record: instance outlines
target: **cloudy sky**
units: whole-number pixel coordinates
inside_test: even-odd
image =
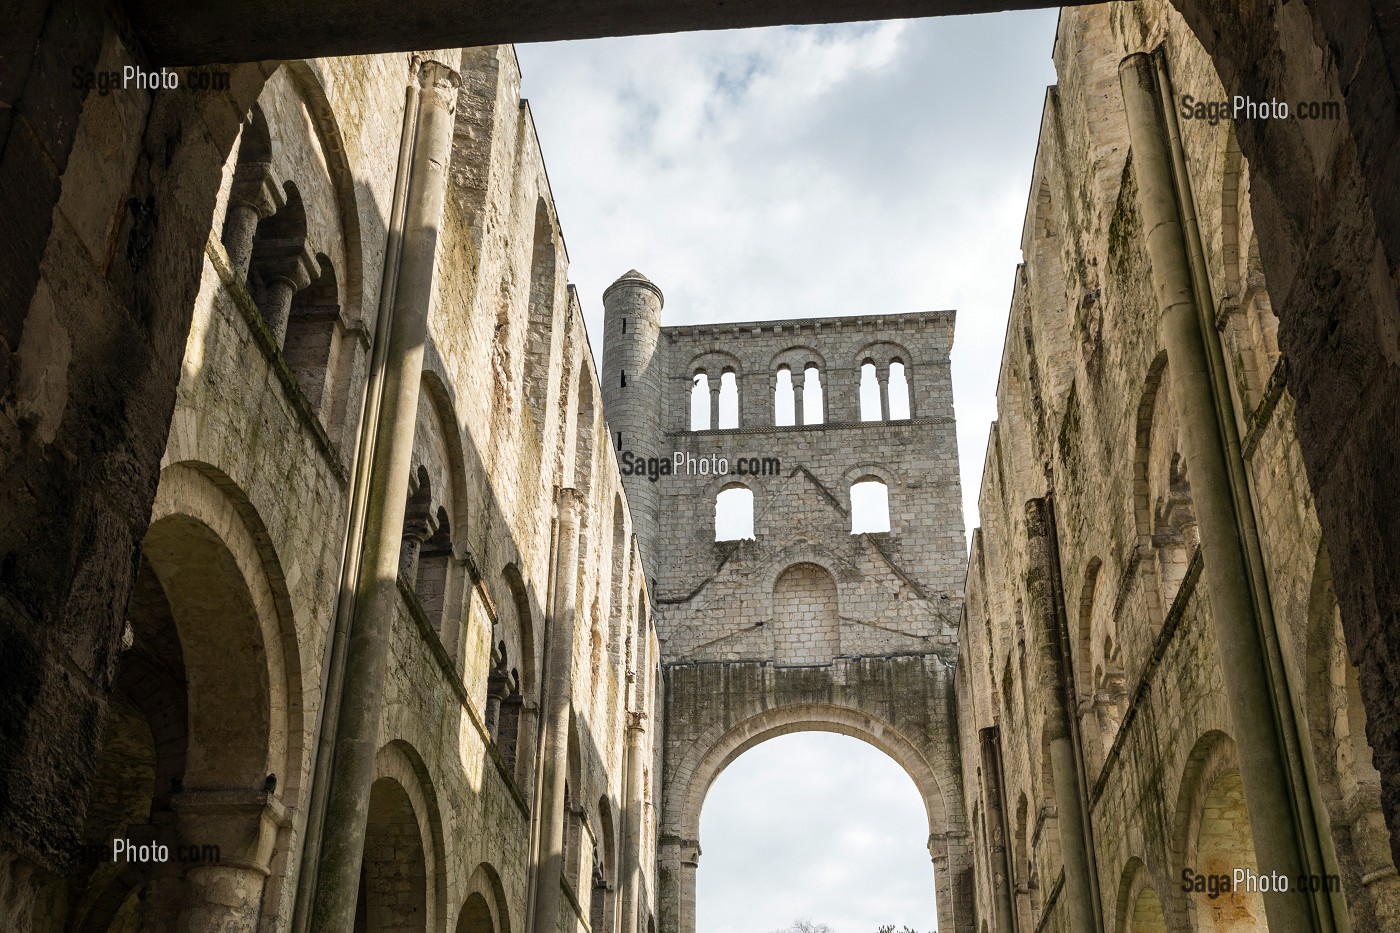
[[[1054,81],[1051,59],[1056,12],[1034,12],[885,23],[753,30],[523,46],[517,49],[570,256],[570,279],[578,286],[592,334],[601,333],[601,291],[634,266],[662,286],[667,324],[953,309],[959,312],[952,363],[967,526],[976,526],[975,502],[985,446],[1045,87]],[[705,806],[699,886],[699,933],[769,933],[801,915],[831,925],[836,933],[869,933],[886,921],[933,929],[931,875],[920,803],[907,776],[872,749],[839,736],[808,734],[775,740],[745,754],[721,777]]]

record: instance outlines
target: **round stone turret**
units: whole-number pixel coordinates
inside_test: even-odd
[[[662,361],[658,358],[661,310],[665,299],[659,287],[639,272],[631,269],[604,291],[604,331],[601,379],[604,411],[612,444],[616,450],[632,517],[644,559],[654,562],[659,503],[657,483],[647,478],[646,461],[670,455],[662,450],[661,403],[663,384]]]

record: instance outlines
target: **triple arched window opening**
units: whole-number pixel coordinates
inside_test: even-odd
[[[779,366],[772,380],[773,402],[773,426],[821,425],[828,421],[828,389],[826,376],[817,364],[809,363],[798,371],[786,364]],[[860,377],[857,387],[859,420],[863,422],[905,420],[912,418],[910,387],[905,363],[897,357],[883,366],[868,357],[860,366]],[[739,377],[733,369],[726,368],[716,379],[702,369],[691,376],[689,411],[689,428],[693,431],[734,429],[740,426],[741,399]]]
[[[755,539],[754,508],[755,499],[753,490],[739,483],[733,483],[719,491],[715,499],[714,526],[715,542],[725,542]],[[873,476],[865,476],[853,483],[849,491],[851,534],[888,533],[891,529],[888,486],[883,480]]]
[[[301,391],[333,440],[340,441],[349,411],[343,400],[349,390],[342,318],[342,283],[329,253],[336,251],[329,243],[317,243],[308,230],[307,211],[296,179],[277,180],[274,176],[274,147],[263,109],[254,104],[241,129],[221,237],[234,280],[243,284],[273,344],[280,350]]]

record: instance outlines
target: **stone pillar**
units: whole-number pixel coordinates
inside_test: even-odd
[[[264,162],[240,164],[236,170],[221,238],[229,257],[231,267],[238,282],[246,280],[258,223],[275,212],[276,206],[270,183],[270,163]]]
[[[1027,555],[1029,569],[1026,582],[1031,621],[1034,626],[1036,676],[1045,711],[1044,729],[1049,746],[1057,812],[1057,823],[1065,879],[1066,911],[1071,929],[1085,933],[1101,931],[1100,913],[1095,885],[1094,853],[1071,728],[1071,698],[1066,677],[1066,654],[1062,637],[1062,583],[1052,538],[1053,528],[1050,503],[1045,499],[1033,499],[1026,503]]]
[[[527,800],[533,799],[539,715],[539,706],[534,700],[524,699],[521,704],[516,756],[515,776],[517,784]]]
[[[889,387],[888,389],[889,377],[888,367],[882,371],[877,368],[877,380],[879,387],[880,407],[881,421],[890,421]]]
[[[554,585],[554,618],[549,620],[545,664],[542,766],[539,821],[540,838],[535,869],[537,881],[532,933],[556,933],[562,912],[566,821],[566,786],[568,771],[569,726],[573,685],[578,567],[580,554],[579,529],[582,498],[574,489],[560,489],[558,509],[559,542]]]
[[[293,299],[296,293],[307,286],[318,273],[319,267],[307,248],[304,238],[262,240],[253,244],[252,257],[258,264],[259,270],[265,270],[265,289],[258,306],[275,344],[280,348],[284,344]]]
[[[423,546],[435,533],[437,522],[435,517],[428,510],[426,503],[406,504],[398,564],[398,573],[411,587],[416,585],[419,560]]]
[[[995,726],[980,730],[982,786],[984,800],[989,863],[991,874],[989,881],[992,891],[994,912],[992,929],[997,933],[1015,933],[1016,929],[1012,903],[1010,865],[1006,823],[1002,803],[1000,772],[1000,757],[998,731]]]
[[[417,76],[421,89],[407,199],[404,239],[390,325],[381,406],[376,425],[361,563],[346,659],[344,687],[338,701],[340,706],[311,921],[313,930],[350,930],[354,924],[374,763],[377,751],[392,624],[398,604],[397,577],[435,261],[437,239],[445,198],[459,74],[444,64],[431,60],[422,63]]]
[[[619,891],[620,913],[620,933],[645,933],[637,928],[640,911],[642,832],[644,821],[643,785],[645,761],[645,711],[628,712],[625,753],[626,761],[625,768],[624,833]]]
[[[794,411],[794,424],[799,425],[806,424],[804,404],[805,375],[800,379],[794,376],[793,383]]]
[[[178,815],[180,842],[191,851],[207,852],[206,847],[216,847],[217,859],[189,867],[184,874],[184,901],[177,926],[178,930],[206,933],[237,933],[258,928],[264,888],[280,829],[289,823],[281,803],[271,793],[260,791],[220,790],[196,790],[177,795],[172,802]]]
[[[682,840],[680,845],[679,912],[677,933],[696,933],[696,877],[701,850],[697,840]]]
[[[1197,510],[1203,572],[1231,717],[1259,871],[1299,879],[1307,870],[1305,793],[1295,794],[1287,762],[1289,751],[1280,725],[1259,614],[1254,597],[1212,390],[1212,378],[1198,316],[1197,297],[1180,214],[1164,115],[1159,104],[1159,85],[1151,56],[1139,53],[1122,60],[1120,73],[1138,189],[1138,201],[1171,376],[1172,399],[1180,418],[1184,451]],[[1325,899],[1288,892],[1263,895],[1269,929],[1275,933],[1334,929]]]
[[[709,407],[709,430],[716,430],[719,426],[719,410],[720,380],[707,378],[708,401]]]

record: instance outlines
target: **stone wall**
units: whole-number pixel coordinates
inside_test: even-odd
[[[949,363],[954,314],[932,313],[661,328],[659,312],[641,320],[655,331],[623,333],[619,313],[611,314],[604,351],[608,360],[636,358],[612,349],[613,343],[655,342],[646,364],[661,392],[612,388],[609,423],[656,426],[653,436],[621,444],[624,455],[657,457],[667,465],[658,473],[624,469],[624,484],[658,499],[656,539],[648,563],[656,597],[665,691],[663,786],[658,873],[661,930],[694,933],[700,808],[717,771],[752,745],[797,730],[831,730],[861,738],[896,758],[919,787],[927,808],[940,928],[971,932],[971,860],[959,787],[952,670],[965,555]],[[888,531],[853,533],[853,486],[862,480],[883,483],[888,502]],[[723,534],[720,497],[738,489],[751,495],[752,536]],[[807,392],[793,392],[793,424],[778,425],[775,393],[782,370]],[[691,430],[692,390],[700,374],[707,376],[709,426]],[[890,371],[901,366],[908,382],[909,410],[893,410],[888,400]],[[887,401],[859,410],[861,369],[866,363]],[[630,273],[609,291],[614,296],[638,274]],[[721,384],[738,399],[720,400]]]
[[[1140,204],[1141,169],[1128,134],[1116,65],[1125,55],[1162,46],[1175,93],[1209,101],[1226,97],[1211,61],[1176,12],[1162,4],[1111,5],[1064,12],[1055,49],[1059,84],[1048,92],[998,390],[998,419],[991,431],[959,642],[962,754],[975,846],[986,853],[978,871],[978,914],[999,929],[1071,929],[1074,906],[1060,840],[1077,833],[1089,842],[1090,902],[1104,929],[1263,929],[1264,904],[1237,891],[1219,900],[1183,891],[1182,872],[1256,866],[1254,843],[1239,797],[1241,732],[1272,727],[1232,721],[1220,651],[1201,550],[1194,479],[1186,468],[1184,414],[1174,396]],[[1270,297],[1249,202],[1250,174],[1229,121],[1181,119],[1181,137],[1210,289],[1210,315],[1222,346],[1224,410],[1236,425],[1262,563],[1262,624],[1278,635],[1275,695],[1281,721],[1299,735],[1297,766],[1313,783],[1302,802],[1322,834],[1313,864],[1339,878],[1341,890],[1326,903],[1356,928],[1383,928],[1396,911],[1396,879],[1386,840],[1378,837],[1380,780],[1367,749],[1336,764],[1336,722],[1364,718],[1337,623],[1327,557],[1304,473]],[[1042,624],[1035,594],[1045,568],[1037,563],[1027,501],[1045,501],[1053,513],[1058,624]],[[1050,757],[1056,722],[1068,713],[1081,787],[1058,788]],[[1079,797],[1088,814],[1085,829],[1063,824],[1064,803]],[[994,733],[994,763],[967,738],[984,730]],[[1060,652],[1063,665],[1040,663]]]
[[[416,57],[384,56],[286,64],[269,75],[222,171],[151,527],[140,560],[147,596],[130,610],[112,715],[146,724],[146,749],[116,740],[99,763],[90,845],[100,849],[122,834],[221,847],[224,861],[198,872],[109,871],[86,861],[42,879],[36,929],[158,920],[194,930],[229,922],[229,910],[260,929],[291,929],[306,866],[301,861],[327,706],[325,673],[344,594],[342,570],[376,325],[380,314],[405,95]],[[455,929],[480,920],[482,900],[495,931],[526,923],[533,866],[543,655],[553,630],[553,502],[559,486],[583,493],[577,596],[572,686],[573,821],[610,861],[599,897],[617,899],[626,820],[650,822],[651,792],[643,786],[636,812],[627,805],[625,756],[651,757],[650,730],[624,752],[628,722],[646,722],[657,649],[618,472],[602,431],[599,391],[541,158],[509,47],[426,53],[461,70],[462,84],[411,459],[410,491],[368,822],[359,917],[371,929]],[[567,878],[570,928],[588,929],[591,851]],[[636,911],[644,928],[653,911],[651,862],[635,852],[643,894]],[[87,165],[88,146],[80,141],[71,166]]]

